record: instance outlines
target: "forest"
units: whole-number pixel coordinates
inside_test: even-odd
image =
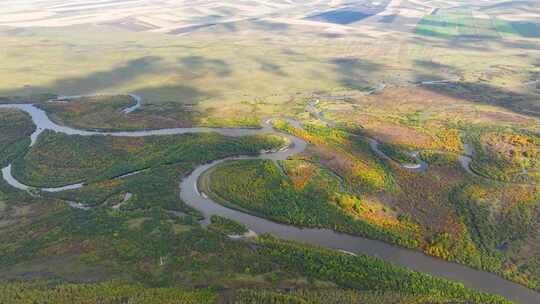
[[[472,164],[472,169],[479,174],[487,178],[504,182],[523,183],[532,184],[540,182],[540,137],[533,134],[522,132],[517,132],[509,133],[507,130],[495,128],[491,130],[475,130],[467,135],[476,151]]]
[[[165,136],[143,137],[83,136],[62,134],[51,131],[46,131],[39,138],[35,146],[26,154],[16,160],[13,166],[14,175],[23,183],[36,187],[54,187],[83,182],[90,183],[114,178],[129,173],[160,165],[167,165],[180,163],[189,164],[199,164],[228,156],[241,154],[252,155],[262,150],[267,150],[281,146],[285,143],[280,137],[274,136],[225,137],[216,133],[208,133]]]
[[[34,132],[35,127],[28,115],[19,111],[7,109],[0,109],[0,164],[2,167],[8,164],[19,155],[21,155],[26,150],[30,143],[29,136]]]
[[[299,161],[283,161],[280,165],[284,173],[271,161],[246,160],[228,162],[211,171],[210,194],[222,202],[227,202],[248,211],[282,222],[305,227],[312,227],[329,228],[339,231],[382,239],[405,246],[413,247],[417,246],[415,226],[404,219],[400,221],[392,218],[390,214],[377,216],[375,212],[371,212],[374,208],[353,193],[341,190],[342,186],[340,178],[332,174],[329,170],[307,162]]]
[[[247,233],[248,229],[243,225],[237,222],[214,214],[211,218],[211,224],[207,227],[210,229],[223,233],[227,235],[241,235]]]

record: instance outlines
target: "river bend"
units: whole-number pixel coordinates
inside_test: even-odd
[[[21,110],[29,114],[36,126],[36,130],[31,136],[31,145],[34,145],[40,133],[47,129],[66,134],[87,136],[96,135],[131,137],[182,134],[193,133],[214,132],[227,136],[242,136],[260,134],[274,134],[287,138],[290,143],[288,148],[265,153],[255,157],[242,156],[225,158],[198,167],[180,182],[180,197],[185,203],[198,210],[208,219],[213,215],[219,215],[240,222],[257,234],[269,233],[281,238],[357,254],[364,254],[378,257],[392,263],[437,276],[461,282],[467,287],[502,296],[518,303],[529,304],[540,303],[540,294],[519,284],[511,282],[491,273],[473,269],[469,267],[428,256],[418,251],[404,248],[379,241],[337,232],[327,229],[301,228],[272,221],[225,207],[211,200],[197,189],[197,182],[203,173],[215,166],[228,160],[251,159],[284,160],[303,151],[308,146],[304,140],[291,135],[280,132],[272,128],[270,120],[264,120],[262,129],[236,128],[179,128],[117,132],[104,132],[81,130],[59,125],[51,121],[45,112],[31,104],[3,104],[0,108],[13,108]],[[4,179],[13,186],[23,190],[28,190],[27,186],[16,181],[11,175],[11,164],[2,170]],[[82,183],[58,188],[41,189],[54,192],[82,187]],[[137,104],[123,111],[128,113],[140,107],[140,100],[136,98]],[[90,208],[71,202],[72,207],[85,210]],[[288,120],[296,126],[301,126],[297,121]],[[414,170],[425,170],[424,165],[420,168],[410,168]]]

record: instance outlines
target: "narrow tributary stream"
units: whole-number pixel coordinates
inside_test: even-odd
[[[465,266],[428,256],[418,251],[403,248],[386,243],[357,236],[348,235],[325,229],[301,228],[276,222],[227,208],[213,201],[197,189],[197,183],[201,174],[215,166],[228,160],[249,159],[264,159],[276,161],[283,160],[302,152],[306,148],[307,144],[303,139],[277,131],[271,125],[270,120],[264,120],[262,129],[236,128],[180,128],[118,132],[104,132],[81,130],[59,125],[51,121],[44,111],[30,104],[0,104],[0,108],[14,108],[27,112],[31,117],[37,128],[31,138],[34,145],[39,134],[47,129],[66,134],[87,136],[96,135],[127,137],[134,137],[208,132],[214,132],[227,136],[242,136],[260,134],[274,134],[287,138],[290,143],[288,148],[277,151],[267,152],[255,157],[242,156],[225,158],[198,167],[180,182],[180,197],[185,203],[202,212],[207,219],[212,215],[219,215],[242,223],[257,234],[269,233],[281,238],[344,251],[359,254],[365,254],[378,257],[392,263],[437,276],[462,282],[466,287],[474,288],[482,291],[503,296],[516,302],[529,304],[540,303],[540,294],[519,284],[511,282],[491,273],[477,270]],[[2,170],[4,179],[11,185],[22,190],[28,190],[25,185],[17,181],[11,174],[11,164]],[[77,188],[83,185],[77,184],[48,190],[57,191]],[[74,208],[83,209],[89,208],[76,203],[70,203]],[[297,121],[289,120],[296,126],[301,126]]]

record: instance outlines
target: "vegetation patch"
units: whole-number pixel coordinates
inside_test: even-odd
[[[176,304],[174,303],[191,304],[208,304],[215,303],[217,297],[216,293],[206,289],[200,290],[186,290],[179,288],[150,288],[140,285],[131,285],[115,283],[83,284],[62,284],[54,286],[40,286],[34,283],[10,283],[8,284],[0,284],[0,302],[5,303],[34,304],[32,303],[48,303],[69,304],[73,303],[88,304],[102,303],[103,304],[124,303],[143,304],[150,303]]]
[[[250,304],[254,303],[263,304],[302,304],[306,303],[313,304],[355,304],[359,303],[368,304],[393,303],[406,304],[435,303],[451,303],[455,301],[445,296],[431,294],[429,295],[418,295],[395,292],[380,292],[382,291],[372,292],[339,289],[337,288],[321,288],[319,289],[303,289],[290,291],[284,290],[265,290],[243,289],[236,292],[233,303],[236,304]]]
[[[466,225],[475,245],[482,254],[482,268],[502,274],[506,277],[512,279],[537,290],[540,283],[537,276],[540,272],[539,264],[533,261],[527,266],[520,269],[516,268],[513,257],[520,248],[537,241],[536,236],[536,230],[539,225],[540,207],[539,208],[540,189],[532,186],[518,186],[484,185],[476,183],[457,187],[451,195],[452,200],[458,213]]]
[[[283,146],[283,138],[276,136],[227,137],[215,133],[207,133],[146,137],[134,137],[130,138],[105,136],[73,136],[47,131],[40,136],[37,143],[25,156],[18,159],[14,164],[14,176],[26,184],[38,187],[53,187],[84,182],[90,183],[114,178],[129,173],[155,166],[179,163],[194,164],[199,164],[233,155],[244,154],[253,155],[257,154],[262,150],[269,150]]]
[[[458,160],[458,155],[453,153],[444,152],[432,150],[422,150],[420,153],[420,158],[427,162],[431,166],[435,166],[449,168],[453,167],[455,168],[459,166]]]
[[[118,178],[91,183],[79,189],[72,190],[55,193],[41,193],[44,195],[68,201],[74,201],[89,206],[104,208],[111,208],[116,205],[119,211],[130,211],[138,209],[149,209],[155,207],[159,207],[169,210],[181,211],[199,217],[200,215],[197,211],[187,205],[179,199],[178,192],[178,181],[195,167],[191,164],[164,165],[159,165],[133,175],[122,178]],[[131,193],[129,200],[124,202],[125,197],[125,193]]]
[[[379,212],[369,203],[365,202],[357,196],[341,189],[340,180],[326,169],[300,161],[282,161],[283,173],[272,161],[247,161],[233,161],[225,163],[216,168],[211,174],[210,188],[213,194],[220,201],[229,203],[253,213],[259,214],[281,222],[307,227],[320,227],[382,239],[407,246],[415,246],[416,231],[414,225],[394,219],[391,213],[386,214]]]
[[[20,111],[7,109],[0,109],[0,164],[2,167],[6,165],[27,149],[30,143],[30,136],[35,130],[35,126],[28,115]]]
[[[487,132],[473,137],[473,142],[476,149],[472,164],[472,168],[480,174],[493,179],[509,182],[536,182],[540,181],[540,140],[537,136],[517,133],[497,132]]]
[[[50,100],[57,98],[57,95],[53,94],[50,94],[44,93],[42,94],[34,94],[23,96],[19,95],[15,96],[0,96],[0,104],[21,104],[30,103],[34,104],[39,103],[44,103]]]
[[[375,156],[370,147],[367,139],[329,127],[310,124],[306,124],[303,129],[299,129],[292,126],[286,122],[279,120],[275,122],[275,127],[279,129],[305,139],[313,146],[313,161],[321,163],[335,172],[341,177],[358,192],[366,192],[371,193],[391,188],[393,184],[392,176],[387,170],[383,163]]]
[[[384,121],[380,121],[373,124],[365,125],[362,131],[372,137],[374,137],[384,142],[396,145],[420,147],[430,147],[433,143],[433,139],[429,136],[410,127],[386,122]]]
[[[243,225],[237,222],[214,214],[211,218],[211,224],[207,227],[209,228],[228,235],[242,235],[248,232],[248,229]]]
[[[386,143],[380,143],[379,147],[382,152],[389,157],[394,160],[402,164],[413,164],[417,163],[417,161],[411,154],[410,150],[403,147],[398,146]]]
[[[47,112],[51,120],[61,125],[65,125],[79,129],[96,130],[130,130],[153,129],[171,128],[189,126],[194,124],[193,118],[195,113],[184,111],[182,107],[177,105],[173,108],[167,107],[167,103],[160,106],[152,105],[145,106],[144,110],[140,109],[131,113],[125,113],[124,109],[128,108],[135,105],[136,101],[131,95],[98,95],[97,96],[76,98],[39,104],[39,107]],[[174,119],[167,116],[175,116]]]
[[[264,237],[259,240],[265,246],[260,249],[276,261],[281,260],[287,263],[297,271],[306,272],[312,276],[321,279],[335,281],[340,287],[362,290],[376,289],[380,291],[394,290],[417,295],[428,294],[435,294],[451,299],[458,299],[484,303],[510,303],[499,297],[482,294],[465,288],[461,284],[451,282],[424,274],[407,270],[403,268],[391,265],[373,257],[365,256],[354,256],[325,249],[313,249],[296,244],[277,240],[271,237]]]

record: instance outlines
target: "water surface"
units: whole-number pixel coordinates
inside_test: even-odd
[[[213,215],[219,215],[239,222],[245,225],[256,234],[269,233],[281,238],[339,250],[356,254],[365,254],[378,257],[392,263],[437,276],[462,282],[466,287],[473,288],[486,292],[500,295],[517,302],[529,304],[540,303],[540,294],[521,285],[506,280],[496,275],[428,256],[418,251],[407,249],[379,241],[340,233],[327,229],[301,228],[275,222],[227,208],[212,201],[197,189],[197,182],[202,174],[214,166],[229,160],[250,159],[265,159],[275,161],[284,160],[305,150],[307,143],[302,139],[276,131],[272,127],[269,120],[264,121],[262,129],[237,128],[178,128],[154,130],[146,130],[122,132],[100,132],[74,129],[69,127],[57,125],[49,119],[45,112],[30,104],[13,104],[8,105],[0,105],[0,108],[16,108],[29,113],[37,127],[36,131],[31,135],[33,146],[36,142],[38,135],[46,129],[70,135],[77,135],[126,136],[131,137],[213,132],[228,136],[242,136],[260,134],[275,134],[287,138],[291,145],[286,149],[264,153],[257,157],[242,156],[226,158],[199,166],[189,175],[180,181],[180,197],[184,202],[203,213],[207,220]],[[2,170],[2,176],[9,184],[22,190],[29,190],[29,187],[17,181],[11,174],[11,164]],[[45,188],[54,191],[59,189],[66,190],[81,187],[82,183],[58,188]],[[70,206],[78,209],[87,210],[92,208],[73,202],[69,202]],[[372,147],[377,154],[386,157],[378,148],[378,141],[372,141]],[[301,127],[300,123],[293,120],[287,120],[294,126]],[[125,193],[124,202],[130,199],[131,194]]]

